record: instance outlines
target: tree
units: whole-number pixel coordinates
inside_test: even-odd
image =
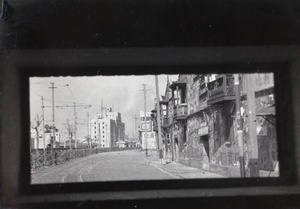
[[[91,148],[92,146],[91,147],[92,139],[92,138],[88,136],[85,137],[85,138],[88,144],[88,147]]]
[[[44,126],[45,132],[46,133],[53,133],[53,127],[54,127],[54,132],[58,132],[60,130],[55,127],[56,126],[52,126],[47,124]],[[54,141],[55,143],[55,136],[51,136],[53,137],[50,137],[51,141],[51,146],[52,148]]]
[[[36,133],[36,140],[37,144],[36,149],[36,153],[38,156],[39,152],[38,154],[39,142],[39,132],[38,128],[41,124],[42,122],[42,118],[41,120],[38,114],[37,115],[35,119],[35,122],[32,128],[35,129]]]
[[[74,131],[74,128],[72,124],[70,126],[69,121],[66,126],[66,130],[67,130],[69,136],[69,140],[70,150],[73,148],[71,148],[72,146],[72,139]]]
[[[46,124],[44,128],[45,128],[45,133],[52,133],[53,129],[53,126]],[[58,129],[57,129],[54,125],[55,132],[58,132],[60,130]]]

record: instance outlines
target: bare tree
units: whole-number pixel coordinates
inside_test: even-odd
[[[36,116],[33,128],[36,132],[36,155],[40,154],[39,153],[38,151],[39,145],[39,132],[38,127],[41,125],[42,121],[42,120],[38,114],[36,115],[38,116]]]
[[[74,130],[74,128],[72,124],[69,124],[69,121],[66,125],[66,129],[68,133],[69,138],[69,142],[70,150],[72,149],[72,141]]]

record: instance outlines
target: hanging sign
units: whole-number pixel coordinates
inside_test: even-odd
[[[199,136],[208,135],[208,126],[205,126],[198,129],[198,134]]]

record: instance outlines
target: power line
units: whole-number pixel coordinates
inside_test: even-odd
[[[68,87],[67,85],[68,89],[73,96],[77,101],[78,102],[80,103],[76,96],[75,96],[69,87],[69,84]]]
[[[34,90],[30,87],[30,90],[36,94],[40,97],[43,96],[41,95]]]

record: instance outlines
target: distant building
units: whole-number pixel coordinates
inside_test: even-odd
[[[149,149],[147,150],[157,149],[157,146],[156,133],[153,129],[153,122],[151,119],[151,112],[146,112],[146,118],[144,111],[140,111],[140,124],[139,129],[141,140],[142,149]]]
[[[105,114],[97,114],[90,122],[90,134],[92,142],[97,142],[99,147],[103,148],[112,147],[116,147],[118,141],[124,141],[125,131],[125,125],[122,121],[121,116],[121,114],[117,112],[112,112],[111,108],[107,109],[106,108]]]
[[[43,132],[43,128],[39,129],[39,141],[37,142],[36,138],[36,134],[37,134],[35,129],[31,128],[31,141],[30,145],[31,149],[39,149],[50,148],[51,146],[51,139],[53,135],[53,133],[45,133],[45,143],[44,145]],[[53,148],[59,148],[60,137],[60,133],[61,132],[57,131],[55,133],[55,143],[53,144]]]

